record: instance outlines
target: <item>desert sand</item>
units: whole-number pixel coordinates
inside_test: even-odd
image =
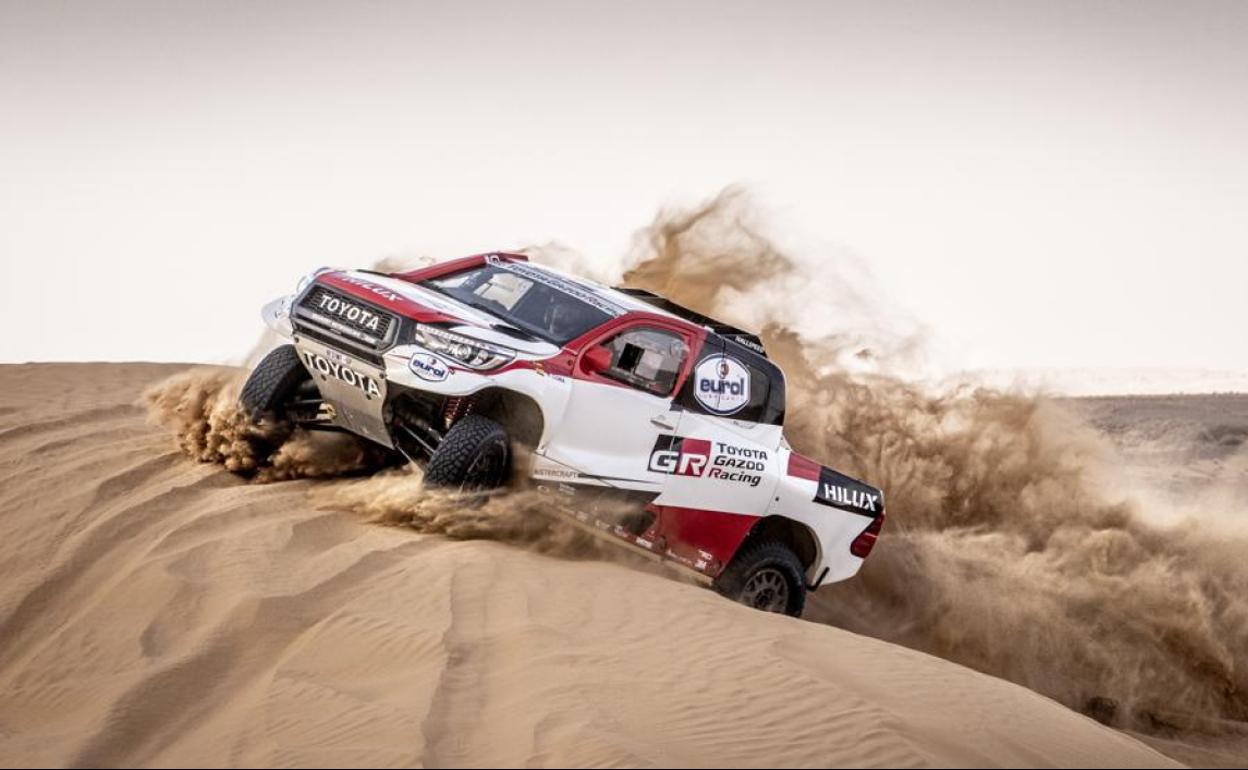
[[[451,539],[363,521],[358,515],[318,503],[309,492],[345,481],[292,481],[258,485],[178,452],[167,433],[149,425],[138,400],[144,387],[180,367],[139,364],[34,364],[0,367],[0,546],[4,567],[0,598],[0,763],[6,766],[521,766],[1172,766],[1173,762],[1142,743],[1021,687],[918,652],[820,624],[754,612],[696,586],[615,563],[552,557],[502,542]]]
[[[1248,503],[1248,393],[1223,393],[1196,395],[1113,396],[1072,399],[1068,403],[1112,442],[1122,462],[1120,466],[1135,490],[1147,489],[1160,496],[1169,507],[1182,509],[1193,498],[1202,503],[1202,515],[1208,515],[1210,508],[1227,509],[1239,514]],[[1206,505],[1212,492],[1221,498],[1215,506]]]

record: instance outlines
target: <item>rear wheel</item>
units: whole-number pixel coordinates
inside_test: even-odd
[[[242,390],[240,397],[241,404],[254,420],[269,414],[281,420],[286,417],[287,407],[295,397],[301,385],[311,379],[302,363],[294,346],[288,344],[277,347],[265,356],[253,370]]]
[[[495,488],[504,484],[509,476],[511,455],[508,434],[500,424],[486,417],[474,414],[462,418],[448,430],[437,449],[431,456],[425,471],[425,480],[428,485],[468,491],[481,491]]]
[[[716,581],[715,586],[718,591],[729,598],[756,609],[799,617],[804,607],[806,592],[803,565],[790,547],[778,541],[762,541],[744,547],[736,556]]]

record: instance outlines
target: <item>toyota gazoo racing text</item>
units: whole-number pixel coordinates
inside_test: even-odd
[[[590,530],[683,566],[726,595],[760,609],[800,616],[808,590],[853,576],[875,543],[885,516],[882,491],[793,452],[782,434],[786,382],[756,337],[641,290],[608,287],[528,262],[524,255],[498,253],[474,256],[402,273],[320,270],[304,279],[294,294],[265,306],[264,321],[287,340],[259,363],[242,390],[242,404],[252,414],[311,429],[348,431],[424,465],[426,484],[484,490],[522,479],[549,494],[553,508]]]

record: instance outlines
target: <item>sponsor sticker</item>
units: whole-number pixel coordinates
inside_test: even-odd
[[[734,357],[722,354],[716,354],[703,359],[696,367],[693,374],[694,395],[698,402],[710,413],[724,416],[734,414],[746,406],[750,399],[750,374],[748,369]]]
[[[549,467],[542,467],[534,470],[532,474],[535,477],[549,479],[577,479],[582,476],[578,471],[570,469],[555,468]]]
[[[427,381],[438,382],[445,380],[450,374],[450,367],[438,357],[430,353],[415,353],[410,358],[408,364],[410,370],[418,377]]]
[[[882,494],[877,490],[856,480],[825,467],[820,469],[814,502],[854,513],[875,517],[879,515],[883,505]]]
[[[350,321],[374,332],[380,333],[381,316],[364,307],[351,302],[331,293],[323,291],[320,295],[315,309],[333,318]]]
[[[380,286],[369,281],[345,274],[339,274],[338,278],[343,281],[364,289],[384,299],[394,302],[402,299],[400,295],[382,286]]]
[[[761,482],[766,469],[769,455],[766,450],[740,446],[723,442],[664,434],[659,436],[650,456],[649,470],[663,474],[697,477],[744,484],[756,488]]]
[[[358,389],[367,397],[381,396],[381,391],[375,379],[367,375],[358,372],[340,362],[332,361],[327,358],[308,351],[301,351],[305,364],[310,371],[318,373],[325,377],[331,376]]]

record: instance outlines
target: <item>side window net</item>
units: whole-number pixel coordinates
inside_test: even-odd
[[[687,345],[678,334],[649,328],[629,330],[618,335],[605,344],[612,354],[612,365],[601,373],[605,376],[657,396],[671,395],[688,351]]]

